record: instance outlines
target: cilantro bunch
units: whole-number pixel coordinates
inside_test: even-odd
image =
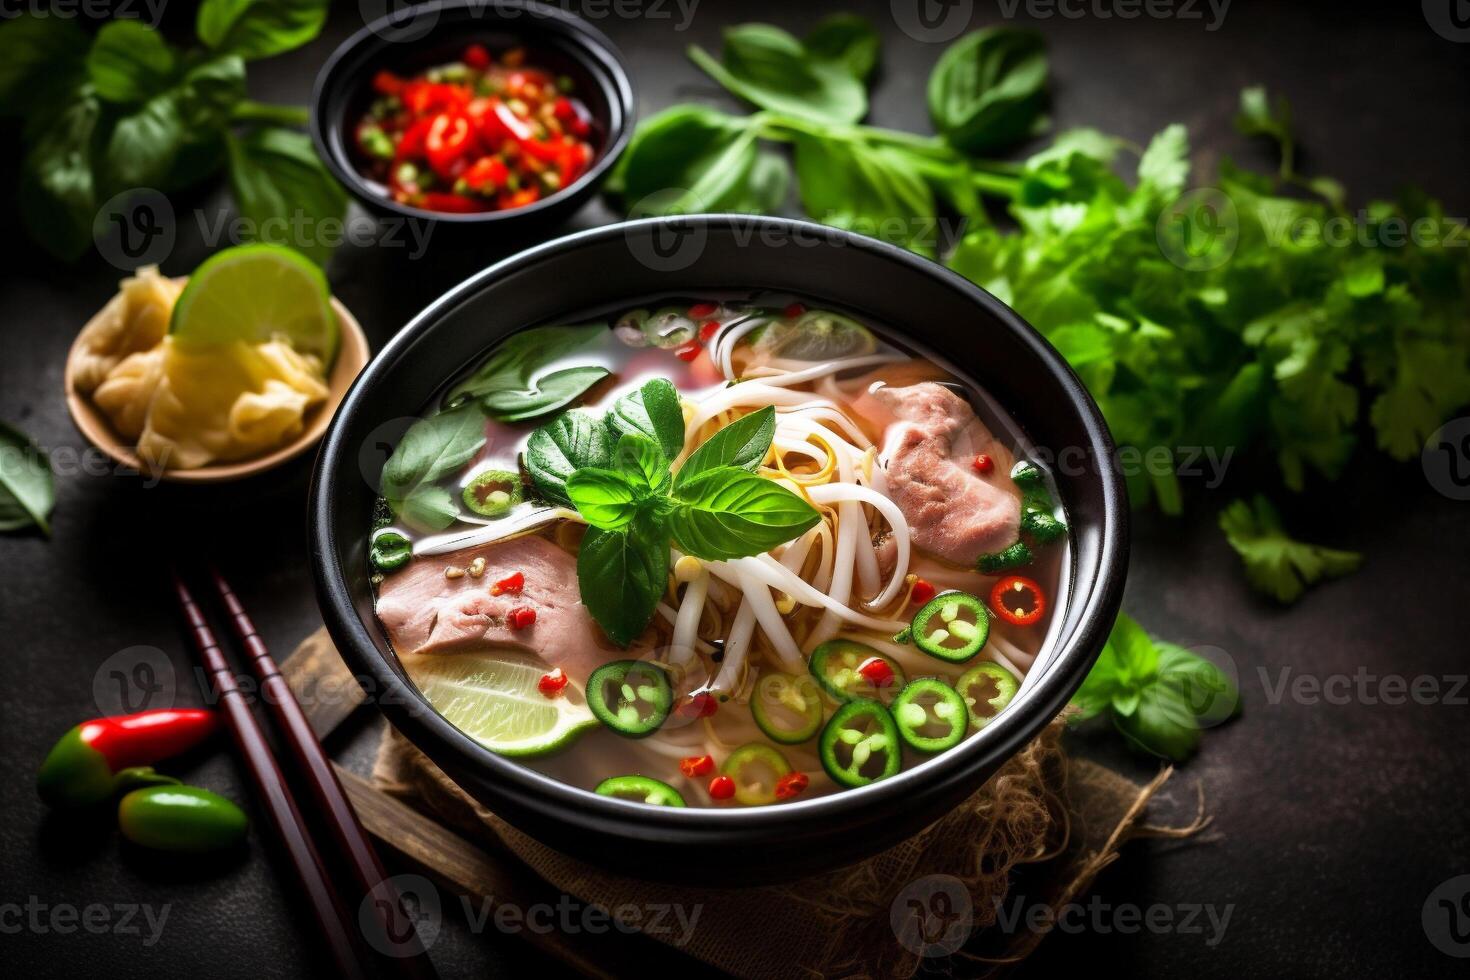
[[[90,37],[73,18],[35,12],[0,23],[0,116],[20,118],[25,149],[19,191],[20,210],[30,236],[54,256],[72,261],[90,249],[100,206],[119,193],[144,187],[168,194],[196,185],[226,169],[238,213],[260,227],[271,219],[318,221],[344,215],[346,196],[318,161],[308,137],[292,128],[306,122],[305,108],[258,104],[245,97],[246,63],[290,51],[316,38],[326,18],[327,0],[202,0],[195,23],[199,45],[181,49],[169,43],[160,32],[136,20],[113,20]],[[327,260],[327,246],[294,243],[319,263]]]

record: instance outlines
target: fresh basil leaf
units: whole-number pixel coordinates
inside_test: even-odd
[[[195,130],[205,129],[214,130],[223,128],[230,120],[233,109],[245,96],[245,62],[238,55],[225,55],[202,62],[187,69],[178,83],[178,103],[181,116],[186,126]],[[199,141],[199,134],[194,134],[194,142]]]
[[[801,42],[785,31],[767,24],[744,24],[725,30],[721,62],[697,47],[691,47],[688,54],[697,65],[732,93],[760,107],[817,123],[856,124],[868,111],[866,87],[856,76],[813,57]]]
[[[1157,676],[1159,655],[1152,639],[1139,623],[1125,613],[1119,613],[1106,644],[1110,648],[1118,677],[1126,685],[1142,685],[1150,682]]]
[[[5,54],[0,60],[0,115],[12,116],[29,115],[35,110],[41,90],[56,89],[69,90],[83,67],[91,39],[74,18],[29,15],[0,20],[0,48]]]
[[[623,472],[593,467],[585,467],[577,470],[566,480],[566,492],[573,506],[594,527],[609,531],[620,530],[628,525],[638,512],[641,497],[646,495]]]
[[[265,127],[240,137],[228,136],[230,182],[239,214],[253,223],[258,234],[276,225],[287,230],[281,236],[261,239],[294,247],[317,263],[324,265],[331,253],[329,238],[322,233],[327,220],[342,221],[346,206],[346,194],[318,160],[307,135],[275,127]]]
[[[49,516],[55,504],[54,481],[47,454],[24,433],[0,421],[0,531],[10,531],[35,526],[45,534],[50,535]]]
[[[320,32],[327,16],[328,0],[204,0],[199,9],[196,24],[197,35],[207,46],[223,53],[237,54],[248,60],[263,58],[297,48],[313,40]]]
[[[813,58],[840,66],[860,81],[865,81],[876,66],[881,46],[880,38],[870,21],[862,16],[851,14],[835,14],[822,19],[803,40],[806,50]]]
[[[424,485],[414,488],[402,501],[398,501],[394,509],[400,519],[415,529],[427,532],[442,531],[454,523],[459,517],[459,507],[454,495],[443,487],[436,485]]]
[[[680,469],[676,481],[676,490],[712,470],[727,467],[734,467],[753,473],[765,457],[774,438],[775,426],[775,409],[768,406],[748,414],[724,427],[692,453]]]
[[[975,154],[1000,151],[1035,135],[1045,126],[1044,112],[1047,100],[1048,63],[1043,39],[1037,32],[1004,28],[987,28],[966,35],[947,48],[931,72],[928,88],[929,110],[934,127],[950,144],[965,152]]]
[[[416,421],[405,433],[384,468],[381,481],[383,494],[398,513],[411,495],[462,468],[480,451],[486,441],[484,417],[472,407],[439,414]]]
[[[536,429],[529,439],[525,455],[526,468],[534,485],[543,497],[551,501],[570,506],[571,500],[566,491],[566,483],[573,473],[582,468],[595,467],[608,468],[612,461],[612,445],[607,429],[600,421],[583,411],[571,411]]]
[[[631,483],[640,499],[664,496],[668,491],[672,481],[668,459],[654,441],[639,433],[624,434],[619,440],[614,455],[615,468]]]
[[[97,211],[97,188],[92,162],[93,141],[101,114],[101,103],[87,84],[76,92],[74,100],[60,108],[55,115],[38,121],[21,171],[20,210],[30,235],[53,255],[72,261],[86,252],[93,243],[93,224]]]
[[[177,56],[159,32],[135,20],[115,20],[107,23],[99,30],[87,57],[88,73],[98,96],[107,101],[123,103],[143,102],[161,93],[170,86],[178,64]]]
[[[654,513],[642,512],[624,530],[607,531],[594,527],[588,530],[580,546],[577,565],[582,602],[610,639],[621,646],[626,646],[640,635],[649,623],[666,588],[670,553],[667,529]]]
[[[442,401],[445,408],[453,408],[472,399],[482,399],[500,392],[510,392],[522,395],[533,388],[533,380],[538,371],[547,365],[593,342],[607,330],[606,325],[600,322],[580,325],[560,326],[542,326],[520,331],[505,339],[468,378],[451,388]]]
[[[795,137],[798,184],[804,210],[815,220],[904,246],[921,254],[932,255],[938,245],[936,209],[933,194],[924,177],[905,161],[905,157],[885,147],[872,146],[857,140],[829,140],[803,134]]]
[[[1144,688],[1140,693],[1136,709],[1127,715],[1114,714],[1114,724],[1130,743],[1143,751],[1176,761],[1185,761],[1196,751],[1201,737],[1201,730],[1188,703],[1178,689],[1170,685],[1156,684]]]
[[[680,105],[657,114],[640,125],[617,170],[614,188],[622,195],[634,217],[642,217],[711,212],[770,213],[779,207],[786,194],[786,167],[783,159],[758,150],[757,117],[735,117],[701,105]]]
[[[655,378],[617,399],[607,417],[608,424],[616,434],[639,434],[652,438],[668,460],[676,458],[684,449],[685,424],[677,390],[667,379]]]
[[[488,415],[501,421],[514,422],[530,420],[568,406],[611,372],[600,366],[571,367],[551,373],[535,380],[533,389],[523,391],[502,389],[489,392],[481,400],[480,405]]]
[[[775,482],[734,467],[723,467],[710,470],[680,487],[676,493],[669,518],[671,530],[680,550],[695,557],[712,560],[727,560],[763,553],[800,535],[820,519],[818,512],[800,497]]]

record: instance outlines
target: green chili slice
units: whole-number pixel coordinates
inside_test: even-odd
[[[813,678],[782,673],[771,673],[762,676],[756,686],[751,702],[751,710],[757,725],[765,735],[780,744],[798,744],[812,738],[820,729],[823,719],[823,706],[820,690]]]
[[[776,748],[757,742],[753,742],[742,746],[733,751],[721,768],[722,774],[729,776],[735,783],[735,799],[743,805],[768,805],[777,802],[776,786],[779,780],[793,771],[787,759]]]
[[[899,771],[901,760],[900,734],[892,716],[881,702],[868,699],[854,699],[840,706],[822,731],[819,742],[819,755],[824,768],[833,780],[844,787],[857,788],[894,775]]]
[[[673,702],[672,688],[666,673],[654,664],[633,660],[620,660],[607,663],[595,670],[589,679],[586,692],[588,706],[596,717],[616,733],[631,738],[642,738],[656,731],[668,716]]]
[[[808,661],[809,670],[819,685],[838,702],[859,698],[875,699],[887,704],[905,685],[905,675],[896,661],[863,643],[844,639],[835,639],[819,645],[811,654]],[[874,660],[886,665],[886,671],[871,664]]]
[[[989,614],[980,598],[964,592],[952,591],[938,595],[923,606],[914,617],[911,627],[913,641],[920,650],[946,662],[959,663],[969,660],[981,650],[988,639]]]
[[[519,473],[501,470],[486,470],[476,475],[463,490],[462,496],[465,506],[478,515],[493,518],[503,517],[523,499],[523,486]]]
[[[372,539],[369,555],[372,565],[382,571],[391,571],[407,565],[412,556],[412,544],[408,538],[396,531],[382,531]]]
[[[685,807],[686,803],[681,794],[671,786],[658,780],[640,775],[622,775],[608,778],[600,782],[594,791],[600,795],[658,806]]]
[[[968,719],[965,702],[956,690],[937,678],[919,678],[909,683],[893,702],[892,711],[900,736],[906,744],[920,752],[934,753],[950,749],[962,741],[967,731]]]
[[[970,723],[977,729],[983,728],[1011,702],[1019,687],[1019,681],[1008,670],[996,663],[986,662],[977,665],[961,675],[955,686],[968,711]]]

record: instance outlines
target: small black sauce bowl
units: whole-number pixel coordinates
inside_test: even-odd
[[[623,56],[606,36],[578,17],[551,6],[522,0],[462,0],[455,2],[417,4],[375,20],[346,40],[327,60],[317,76],[312,97],[309,126],[316,151],[333,175],[362,203],[378,214],[441,222],[452,227],[486,226],[510,236],[553,226],[584,205],[610,171],[628,143],[634,123],[634,93]],[[407,77],[459,58],[467,44],[483,43],[494,54],[515,46],[527,49],[527,65],[572,78],[575,94],[591,112],[596,155],[588,171],[570,185],[523,208],[462,214],[433,211],[397,203],[387,195],[387,189],[359,171],[351,130],[373,101],[372,78],[381,69]]]
[[[630,221],[562,237],[491,266],[433,302],[382,350],[350,389],[322,444],[309,497],[309,531],[319,606],[340,654],[391,724],[480,802],[533,837],[605,869],[641,877],[712,885],[784,880],[861,860],[917,832],[966,799],[1057,715],[1087,675],[1119,611],[1127,565],[1129,509],[1111,438],[1097,407],[1067,363],[1034,329],[992,295],[932,261],[876,240],[801,221],[728,214]],[[546,322],[577,322],[591,310],[630,307],[657,295],[695,296],[766,289],[793,294],[867,318],[980,385],[1017,420],[1042,458],[1049,460],[1072,527],[1071,564],[1051,661],[994,721],[959,746],[886,780],[855,790],[759,808],[665,808],[608,798],[578,789],[490,752],[440,716],[413,686],[375,617],[366,550],[389,424],[419,414],[446,382],[515,330]]]

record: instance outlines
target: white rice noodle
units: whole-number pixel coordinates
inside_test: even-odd
[[[527,510],[490,523],[476,530],[449,533],[429,536],[414,543],[413,552],[416,556],[437,555],[507,539],[526,533],[538,527],[556,520],[569,520],[585,523],[584,519],[575,510],[559,507],[550,507]]]
[[[733,621],[725,643],[724,656],[717,674],[710,685],[710,690],[716,693],[728,693],[733,691],[741,676],[742,668],[747,657],[752,640],[756,621],[755,613],[748,599],[743,599]]]
[[[809,399],[806,403],[797,405],[778,415],[778,429],[783,421],[795,422],[805,431],[815,430],[822,438],[832,438],[830,426],[816,426],[816,422],[832,423],[857,444],[846,443],[855,453],[871,447],[872,443],[858,426],[832,402],[825,399]]]
[[[657,613],[672,625],[677,625],[679,611],[666,602],[660,602],[656,608]],[[708,642],[695,636],[692,642],[693,649],[702,653],[709,653],[714,650],[714,646]]]
[[[694,658],[698,627],[708,593],[709,577],[708,571],[702,567],[687,585],[674,622],[674,628],[670,646],[670,660],[677,665],[686,665]]]
[[[783,668],[798,675],[806,670],[805,659],[801,651],[776,606],[768,586],[751,576],[741,573],[746,594],[746,601],[754,611],[756,619],[782,663]]]
[[[795,439],[781,438],[779,436],[772,441],[775,448],[783,454],[792,454],[804,456],[814,461],[819,469],[824,469],[831,460],[831,456],[819,446],[804,439],[799,440]]]
[[[807,382],[817,379],[834,375],[845,370],[869,367],[906,359],[895,355],[883,354],[874,354],[839,359],[817,363],[803,369],[783,371],[777,368],[769,373],[764,370],[758,375],[763,382],[770,385],[783,387]]]
[[[807,492],[814,503],[825,504],[840,502],[839,506],[861,503],[872,505],[891,526],[896,545],[896,563],[889,583],[866,605],[872,609],[883,608],[896,599],[907,575],[910,560],[911,534],[903,513],[895,503],[872,488],[843,483],[812,487]],[[875,549],[867,547],[861,550],[874,564],[876,575]]]
[[[1019,677],[1024,676],[1030,669],[1036,659],[1036,655],[1025,652],[1001,636],[992,627],[987,644],[987,648],[996,661],[1009,669]]]
[[[716,338],[713,358],[727,380],[734,380],[735,376],[732,363],[733,352],[739,341],[751,332],[767,322],[768,318],[762,317],[752,317],[744,322],[739,322],[723,330]]]
[[[739,573],[758,581],[767,586],[785,592],[801,604],[824,608],[838,619],[881,633],[893,634],[907,624],[893,620],[880,619],[850,608],[837,599],[834,587],[832,596],[822,592],[767,554],[724,562],[709,562],[711,573],[724,577]],[[840,565],[834,578],[840,577]]]

